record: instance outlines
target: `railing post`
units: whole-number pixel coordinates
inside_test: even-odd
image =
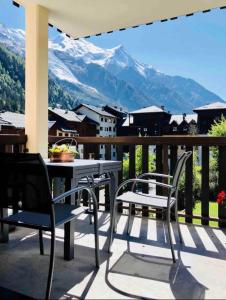
[[[142,148],[142,173],[147,173],[149,170],[149,146],[147,145],[143,145]],[[148,206],[143,206],[142,209],[142,215],[147,217],[148,215],[149,217]],[[149,185],[146,185],[146,184],[142,186],[142,192],[148,194],[149,192]]]
[[[135,160],[135,152],[136,146],[134,145],[130,145],[129,148],[129,178],[134,178],[136,177]],[[133,203],[131,213],[134,214],[135,214],[135,206]]]
[[[123,162],[123,146],[119,145],[119,147],[117,144],[116,148],[117,158],[118,161],[122,161]],[[123,163],[122,165],[122,170],[118,172],[118,185],[120,185],[123,181]],[[122,205],[122,203],[119,203],[118,206],[118,212],[121,213],[123,212]]]
[[[178,148],[176,145],[171,145],[170,148],[170,175],[173,175],[173,173],[175,169],[177,161],[177,156],[178,156],[177,152]]]
[[[156,145],[156,173],[163,173],[163,146],[161,145]],[[162,187],[158,186],[156,186],[156,194],[158,195],[162,195],[163,191]],[[162,219],[163,215],[162,216],[162,211],[156,209],[156,218],[158,219]],[[161,182],[162,182],[162,178],[158,177],[157,176],[156,181]]]
[[[176,145],[171,145],[170,148],[170,175],[172,175],[173,176],[177,162],[178,156],[177,158],[178,154],[177,152],[178,150],[178,146]],[[175,220],[175,216],[174,207],[172,207],[171,212],[171,219],[174,220]],[[179,200],[180,199],[177,199],[178,203],[178,207],[180,207]]]
[[[109,186],[107,186],[109,185],[105,186],[105,211],[110,211],[110,205]],[[111,160],[111,146],[110,144],[106,144],[105,147],[105,160]]]
[[[219,175],[219,191],[223,191],[222,190],[226,191],[226,147],[220,146],[219,149],[219,159],[218,163]],[[218,205],[218,215],[219,219],[225,219],[226,221],[226,207],[223,205]],[[221,221],[219,221],[219,227],[224,228],[222,227],[226,227],[226,223]]]
[[[209,216],[209,147],[205,146],[202,146],[202,165],[201,184],[201,213],[202,217],[208,218]],[[202,219],[202,225],[209,225],[209,221],[206,219]]]
[[[186,163],[185,176],[185,213],[192,216],[193,212],[193,171],[193,152],[192,155],[190,158],[189,157]],[[192,223],[192,217],[185,217],[185,222],[190,223]],[[193,147],[189,147],[186,147],[186,151],[193,151]]]

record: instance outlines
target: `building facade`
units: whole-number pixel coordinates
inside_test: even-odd
[[[169,129],[169,124],[171,116],[171,114],[165,110],[163,106],[161,107],[154,106],[150,106],[132,112],[131,111],[123,124],[123,128],[127,128],[128,135],[151,136],[158,136],[163,135],[168,133]]]
[[[86,104],[81,104],[75,108],[74,111],[79,115],[85,115],[96,123],[96,136],[105,137],[112,137],[116,136],[116,122],[117,118],[113,115],[103,109],[103,108],[90,105]],[[105,147],[104,145],[100,145],[99,151],[100,159],[104,159],[106,154]],[[112,146],[111,151],[111,159],[115,159],[116,157],[116,150],[115,146]]]
[[[211,129],[211,125],[214,124],[215,121],[219,121],[223,115],[226,119],[226,103],[220,102],[215,102],[201,107],[196,108],[193,110],[198,116],[198,122],[197,120],[198,126],[198,133],[201,134],[207,134],[210,129]]]

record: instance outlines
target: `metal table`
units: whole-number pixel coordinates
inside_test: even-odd
[[[113,199],[112,195],[114,195],[117,188],[118,182],[118,173],[121,169],[121,161],[97,160],[82,159],[78,159],[73,162],[65,163],[53,163],[48,160],[45,160],[48,170],[49,176],[52,178],[65,178],[65,185],[64,190],[66,191],[78,185],[79,180],[84,177],[87,176],[97,175],[105,173],[109,173],[111,179],[110,204],[110,209],[112,209],[111,203]],[[72,224],[68,223],[70,224],[65,224],[64,254],[65,260],[70,260],[74,258],[74,242],[73,229],[71,228]],[[59,184],[55,180],[54,196],[62,192],[58,190]],[[68,203],[76,203],[75,195],[65,200]]]
[[[46,159],[45,162],[47,166],[50,178],[65,178],[65,191],[77,186],[79,180],[85,176],[98,175],[104,173],[109,173],[111,179],[110,204],[110,208],[112,209],[111,203],[113,198],[112,195],[114,195],[117,188],[118,182],[118,173],[121,169],[121,161],[98,160],[78,159],[73,162],[65,163],[53,163]],[[65,260],[70,260],[74,258],[74,240],[73,231],[70,224],[65,226],[64,256]],[[0,230],[0,242],[8,241],[8,226],[4,226],[4,230]],[[54,196],[60,193],[56,183],[54,190]],[[73,203],[75,200],[75,196],[65,200],[69,203]]]

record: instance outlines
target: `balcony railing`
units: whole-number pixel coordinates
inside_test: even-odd
[[[25,152],[26,150],[27,137],[26,135],[8,134],[0,134],[0,152],[5,152],[14,153]]]
[[[226,208],[222,205],[218,205],[218,217],[214,217],[210,216],[210,200],[215,200],[210,198],[210,186],[209,182],[210,176],[210,158],[212,154],[212,147],[218,150],[218,163],[217,172],[218,178],[217,187],[217,191],[226,190],[226,137],[189,136],[164,136],[160,137],[76,137],[78,144],[83,145],[83,158],[89,158],[89,153],[95,153],[95,158],[99,159],[100,144],[105,146],[105,159],[111,159],[111,146],[115,146],[117,156],[114,158],[121,161],[127,157],[129,158],[129,168],[128,177],[132,178],[136,176],[136,148],[139,144],[142,148],[142,154],[141,165],[142,173],[149,172],[148,165],[150,149],[155,150],[155,171],[159,173],[172,173],[176,163],[179,153],[185,150],[194,152],[198,150],[200,158],[201,190],[200,200],[201,206],[201,215],[193,215],[193,206],[194,202],[193,195],[193,166],[194,162],[192,156],[187,162],[185,170],[185,188],[183,197],[180,201],[179,206],[184,206],[183,212],[180,213],[180,216],[185,218],[185,222],[191,223],[196,219],[201,220],[201,225],[209,225],[210,220],[218,223],[220,227],[226,227]],[[25,150],[26,136],[0,135],[0,150],[12,151],[21,151]],[[135,208],[145,216],[151,213],[156,213],[156,217],[160,217],[158,212],[149,209],[147,207]],[[49,143],[51,144],[62,138],[49,136]],[[126,179],[123,175],[123,170],[118,173],[119,183]],[[109,210],[109,201],[107,196],[104,204],[105,210]],[[157,193],[161,194],[165,192],[158,188]],[[121,205],[119,208],[120,213],[125,207]]]

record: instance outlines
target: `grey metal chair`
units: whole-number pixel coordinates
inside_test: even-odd
[[[97,205],[97,201],[95,195],[91,189],[83,186],[74,188],[60,195],[53,199],[51,193],[49,179],[46,166],[40,154],[22,154],[0,153],[0,160],[1,169],[0,176],[0,225],[6,224],[25,227],[39,230],[40,248],[41,255],[43,251],[42,231],[51,231],[51,243],[50,260],[47,285],[45,298],[49,300],[51,291],[55,254],[55,227],[64,224],[66,233],[66,228],[70,227],[74,231],[74,223],[75,217],[84,211],[84,208],[73,205],[61,203],[67,196],[86,190],[92,198],[94,208],[93,212],[94,216],[95,248],[96,267],[99,267],[99,247]],[[4,217],[2,213],[3,209],[12,209],[13,213],[12,215]],[[65,247],[70,244],[69,234],[65,234]]]
[[[91,188],[94,193],[95,193],[95,190],[100,188],[102,186],[109,186],[109,190],[111,190],[111,181],[110,177],[108,173],[102,173],[101,167],[101,163],[99,166],[99,172],[98,176],[87,176],[83,178],[79,181],[78,186],[83,186]],[[92,199],[89,194],[88,197],[88,203],[90,211],[92,212]],[[82,195],[82,190],[79,194],[79,202],[81,201]],[[90,224],[92,224],[92,214],[90,214]]]
[[[109,248],[109,252],[111,251],[111,247],[112,241],[115,225],[117,202],[124,202],[129,204],[129,216],[127,226],[127,232],[129,235],[129,224],[132,204],[146,206],[161,210],[167,212],[167,224],[170,246],[172,254],[173,262],[176,262],[175,255],[172,240],[172,236],[170,226],[170,221],[171,209],[174,205],[175,209],[175,217],[179,235],[180,240],[181,244],[183,242],[181,233],[178,221],[178,196],[179,180],[186,162],[188,158],[192,155],[192,151],[187,151],[189,152],[184,152],[178,160],[175,168],[173,176],[163,174],[153,173],[145,173],[141,175],[137,178],[127,180],[120,185],[116,193],[113,204],[111,215],[110,229]],[[146,184],[153,184],[161,187],[167,189],[167,196],[154,195],[150,194],[145,194],[141,192],[135,190],[137,183]],[[167,184],[151,180],[143,179],[146,177],[156,177],[167,178],[170,182],[170,184]],[[123,192],[120,196],[119,193],[124,187],[132,183],[131,191]]]

